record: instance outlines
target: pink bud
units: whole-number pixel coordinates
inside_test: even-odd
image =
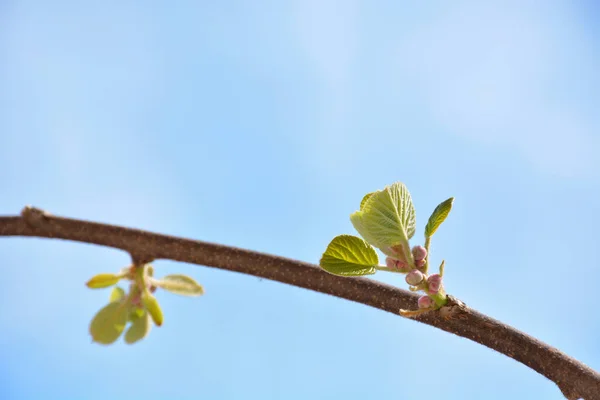
[[[441,275],[437,274],[431,274],[433,275],[429,276],[427,281],[428,283],[429,288],[428,293],[433,294],[434,294],[438,293],[442,285],[442,279]]]
[[[425,260],[415,260],[415,266],[418,268],[420,268],[424,266],[425,264]]]
[[[386,260],[386,266],[389,268],[398,270],[402,272],[408,272],[408,270],[409,266],[404,261],[396,259],[391,257],[387,257]]]
[[[397,262],[400,261],[391,257],[386,257],[386,265],[389,269],[390,268],[396,269],[397,267]]]
[[[407,274],[405,279],[408,284],[411,285],[415,286],[422,282],[424,278],[424,276],[422,272],[416,269],[413,269],[412,271]]]
[[[418,307],[422,309],[432,307],[434,303],[434,302],[430,297],[426,296],[421,296],[418,300]]]
[[[412,249],[412,253],[415,260],[415,261],[424,260],[427,256],[427,251],[424,246],[417,245],[419,246],[414,246]]]

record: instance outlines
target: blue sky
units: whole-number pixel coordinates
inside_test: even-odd
[[[416,205],[419,239],[428,215],[440,201],[455,195],[454,211],[433,239],[432,260],[446,259],[445,288],[471,306],[555,346],[596,369],[600,369],[599,319],[594,311],[600,263],[597,226],[600,222],[600,118],[596,108],[600,100],[598,8],[593,2],[456,2],[332,1],[125,2],[7,1],[0,3],[0,214],[16,214],[28,203],[56,214],[113,223],[257,250],[316,263],[333,236],[354,231],[348,219],[365,194],[398,180],[406,182]],[[108,290],[91,291],[83,285],[92,275],[126,266],[130,259],[122,252],[88,245],[43,239],[1,238],[2,274],[0,297],[0,397],[8,399],[193,399],[415,398],[441,396],[448,399],[563,398],[555,385],[517,362],[470,341],[365,306],[273,282],[204,267],[156,261],[157,276],[177,272],[190,274],[203,284],[207,294],[195,300],[159,292],[166,322],[139,345],[103,347],[89,343],[88,321],[107,302]],[[406,288],[401,277],[379,273],[373,278]]]

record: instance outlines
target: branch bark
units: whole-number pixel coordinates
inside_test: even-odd
[[[19,216],[0,216],[0,236],[20,236],[62,239],[110,247],[127,251],[137,262],[150,262],[157,259],[167,259],[229,270],[285,283],[357,302],[398,315],[399,309],[417,309],[417,294],[365,278],[348,278],[332,275],[311,264],[286,258],[233,247],[165,235],[118,226],[54,216],[36,208],[26,207]],[[421,315],[413,319],[484,345],[524,364],[557,384],[567,399],[600,400],[600,374],[587,366],[556,349],[528,335],[478,312],[451,296],[449,304],[438,311]]]

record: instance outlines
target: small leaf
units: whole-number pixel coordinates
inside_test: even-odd
[[[150,320],[150,316],[145,312],[143,315],[134,320],[127,331],[126,331],[124,339],[127,344],[132,344],[146,337],[149,332],[151,328]]]
[[[104,307],[95,315],[90,324],[89,331],[94,341],[98,343],[107,345],[116,341],[122,333],[127,322],[128,308],[125,304],[113,302]]]
[[[425,237],[431,237],[448,216],[453,204],[454,199],[455,198],[451,197],[438,205],[434,210],[428,221],[428,222],[425,228]]]
[[[387,255],[394,256],[388,248],[400,245],[404,248],[409,249],[408,240],[414,235],[416,223],[415,212],[411,197],[404,184],[397,182],[382,190],[372,193],[361,206],[361,209],[349,216],[354,227],[367,242],[380,249]]]
[[[375,249],[362,239],[351,235],[341,235],[334,238],[328,246],[320,261],[320,266],[326,271],[332,274],[344,276],[359,276],[373,274],[377,271],[375,268],[379,262]]]
[[[144,306],[152,318],[153,322],[158,326],[161,326],[163,322],[163,314],[159,304],[156,298],[149,292],[142,293],[142,302]]]
[[[161,288],[169,291],[176,294],[187,296],[199,296],[203,294],[203,287],[199,284],[192,278],[188,276],[184,275],[175,274],[173,275],[168,275],[159,280],[152,281],[155,285]]]
[[[114,287],[111,292],[109,299],[110,302],[118,302],[122,300],[125,295],[125,291],[120,287]]]
[[[115,285],[123,277],[120,275],[108,273],[102,273],[104,274],[99,274],[91,278],[86,284],[90,288],[94,289],[99,288],[104,288]]]

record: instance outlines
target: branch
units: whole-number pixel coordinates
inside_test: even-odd
[[[396,314],[401,309],[415,309],[419,295],[366,278],[349,278],[332,275],[309,263],[233,247],[170,236],[117,226],[54,216],[34,208],[26,207],[20,216],[0,216],[0,236],[23,236],[62,239],[110,247],[127,251],[137,262],[150,262],[157,259],[167,259],[229,270],[281,282],[346,299]],[[449,304],[438,311],[416,316],[415,320],[468,339],[486,346],[520,362],[556,383],[567,399],[572,400],[583,398],[587,400],[600,399],[600,374],[587,366],[556,349],[522,332],[473,310],[451,296]]]

